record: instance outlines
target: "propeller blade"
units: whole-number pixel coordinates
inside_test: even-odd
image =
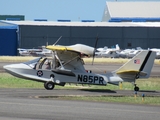
[[[93,53],[92,66],[94,61],[95,56],[95,52],[97,47],[98,39],[98,33],[96,39],[96,40]]]

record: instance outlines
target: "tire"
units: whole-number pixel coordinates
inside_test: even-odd
[[[53,90],[55,86],[56,85],[52,82],[51,81],[44,83],[44,85],[45,89],[49,90]]]
[[[135,87],[134,90],[135,91],[139,91],[139,87]]]

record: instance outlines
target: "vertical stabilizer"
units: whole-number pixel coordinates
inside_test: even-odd
[[[146,51],[142,51],[121,67],[117,70],[115,71],[120,77],[126,81],[131,81],[135,79],[142,78],[148,78],[150,76],[151,70],[152,69],[156,54],[155,52],[151,51],[150,51],[144,50]]]

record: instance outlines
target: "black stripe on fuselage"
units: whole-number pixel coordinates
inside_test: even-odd
[[[52,72],[62,75],[71,76],[76,77],[76,76],[73,72],[69,71],[62,70],[54,69],[53,68]]]
[[[152,52],[153,51],[149,51],[146,56],[143,63],[140,68],[139,71],[142,71],[144,68]]]

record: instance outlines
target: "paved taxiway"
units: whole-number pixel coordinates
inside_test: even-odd
[[[160,116],[160,107],[158,106],[139,105],[118,103],[95,102],[74,101],[64,100],[59,100],[56,98],[52,99],[42,98],[38,98],[38,96],[46,96],[73,94],[83,94],[94,95],[99,94],[113,94],[117,92],[118,91],[94,91],[70,90],[58,90],[48,91],[44,89],[2,89],[1,87],[0,92],[0,119],[7,120],[35,120],[39,119],[56,120],[83,120],[117,120],[115,119],[122,120],[159,120]],[[132,91],[127,91],[127,95],[128,93],[132,94]],[[133,99],[134,101],[134,96]]]

